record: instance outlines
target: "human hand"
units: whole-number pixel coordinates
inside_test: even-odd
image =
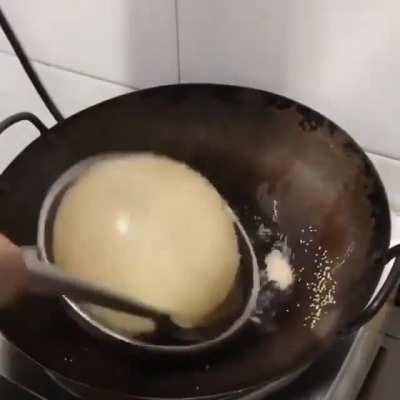
[[[0,234],[0,307],[4,306],[17,299],[22,292],[25,285],[25,281],[26,277],[24,263],[20,248],[14,244],[7,238],[4,235]]]

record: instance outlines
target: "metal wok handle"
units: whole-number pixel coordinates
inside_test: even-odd
[[[41,135],[45,135],[49,133],[48,129],[40,119],[33,114],[29,112],[21,112],[12,115],[0,122],[0,134],[8,128],[16,123],[23,121],[28,121],[38,129]]]
[[[395,260],[390,272],[383,285],[373,298],[356,319],[352,321],[343,329],[341,333],[344,334],[350,333],[358,329],[375,316],[387,300],[390,295],[400,282],[400,244],[389,249],[383,257],[382,264],[384,266],[394,258]]]

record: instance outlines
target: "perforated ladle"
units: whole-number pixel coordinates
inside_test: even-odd
[[[240,299],[233,315],[223,321],[217,321],[204,327],[185,329],[176,324],[168,314],[140,302],[78,280],[65,276],[54,264],[54,258],[52,253],[53,225],[56,213],[64,194],[79,178],[81,174],[95,163],[108,159],[126,157],[126,154],[111,154],[93,157],[82,161],[67,170],[52,186],[43,203],[39,218],[37,252],[25,251],[27,267],[37,280],[44,284],[56,294],[61,294],[71,316],[87,330],[97,336],[103,336],[137,349],[168,353],[177,353],[198,351],[206,349],[226,341],[235,335],[247,322],[255,309],[259,290],[259,272],[257,262],[250,240],[235,214],[232,212],[239,244],[241,256],[241,263],[234,287],[228,299],[233,298]],[[131,335],[126,332],[115,331],[98,320],[87,311],[79,300],[100,305],[139,316],[153,319],[157,326],[157,330],[179,340],[170,344],[153,343]]]

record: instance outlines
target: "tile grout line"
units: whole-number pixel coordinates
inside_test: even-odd
[[[391,161],[400,162],[400,158],[397,158],[391,155],[388,155],[378,151],[372,150],[368,148],[361,146],[364,151],[372,155],[391,160]]]
[[[138,87],[125,84],[115,81],[103,78],[98,76],[85,73],[58,65],[49,63],[39,60],[30,58],[30,61],[50,68],[84,77],[111,84],[118,86],[135,90],[140,90],[140,88]],[[178,83],[181,83],[181,71],[180,48],[179,28],[178,7],[178,0],[174,0],[175,6],[176,33],[177,55],[178,79]],[[365,152],[369,153],[373,155],[392,160],[396,162],[400,162],[400,158],[395,157],[366,147],[361,146]],[[4,55],[18,59],[16,55],[13,52],[2,49],[0,49],[0,55]]]
[[[177,75],[178,83],[181,83],[181,67],[180,46],[180,38],[179,19],[178,0],[174,0],[175,8],[175,14],[176,32],[176,36],[177,56]]]
[[[138,87],[125,84],[115,81],[94,75],[93,75],[76,70],[58,65],[49,63],[44,61],[31,58],[29,58],[30,61],[41,65],[61,71],[69,73],[96,80],[111,84],[118,86],[135,90],[140,90],[140,88]],[[0,55],[5,55],[14,58],[18,60],[18,58],[13,52],[1,49],[0,50]]]

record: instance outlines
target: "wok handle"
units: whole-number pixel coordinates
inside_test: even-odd
[[[382,260],[382,265],[384,266],[394,258],[395,260],[390,272],[388,276],[380,289],[357,318],[352,321],[342,330],[341,334],[347,334],[356,331],[375,316],[387,300],[392,292],[400,282],[400,243],[387,251]]]
[[[28,121],[38,129],[41,135],[47,135],[49,132],[48,128],[44,124],[40,119],[33,114],[29,112],[21,112],[12,115],[0,122],[0,134],[8,128],[16,123],[23,121]]]

